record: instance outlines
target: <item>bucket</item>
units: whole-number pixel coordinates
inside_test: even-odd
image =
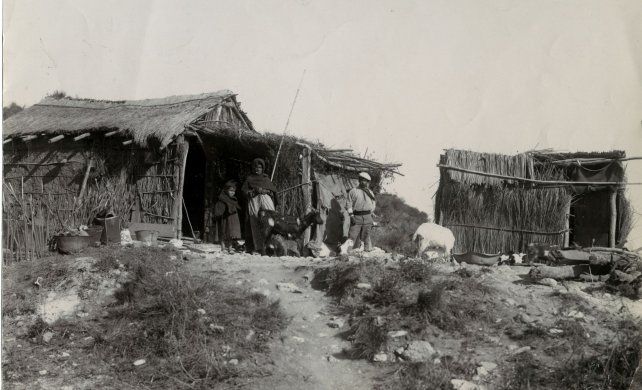
[[[94,245],[99,246],[101,241],[101,238],[104,228],[103,226],[93,226],[86,229],[90,239],[90,245]]]
[[[100,241],[104,244],[111,243],[120,243],[120,221],[118,217],[113,215],[106,216],[108,217],[102,218],[96,217],[94,221],[96,225],[103,226],[104,228]]]
[[[56,236],[57,247],[58,251],[63,254],[70,254],[80,252],[89,246],[91,241],[89,236]]]
[[[154,245],[156,244],[159,232],[154,230],[138,230],[140,231],[136,231],[135,235],[137,240],[145,243],[149,245]]]

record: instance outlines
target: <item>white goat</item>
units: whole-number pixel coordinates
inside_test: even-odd
[[[442,226],[432,223],[424,223],[418,227],[415,233],[413,234],[412,239],[416,246],[417,250],[417,257],[421,257],[429,250],[433,251],[436,249],[445,253],[443,254],[449,257],[454,246],[455,238],[451,230]]]

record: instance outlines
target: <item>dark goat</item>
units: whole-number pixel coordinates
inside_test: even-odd
[[[307,228],[313,224],[320,224],[324,223],[318,210],[309,211],[302,219],[282,216],[278,212],[269,210],[261,210],[259,213],[259,218],[265,244],[265,247],[275,248],[275,243],[281,243],[282,241],[295,240],[299,238]],[[276,253],[281,252],[284,250],[278,250],[278,248],[284,245],[278,244]],[[278,236],[278,240],[274,240],[272,236]]]

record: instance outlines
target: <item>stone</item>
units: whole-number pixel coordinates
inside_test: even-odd
[[[215,331],[220,333],[224,331],[225,327],[219,325],[211,324],[210,323],[209,328]]]
[[[388,333],[388,337],[393,338],[397,338],[406,336],[408,333],[407,331],[403,330],[400,330],[396,331],[389,331]]]
[[[372,288],[371,284],[369,283],[358,283],[356,286],[357,290],[358,289],[368,290]]]
[[[259,279],[258,282],[259,285],[268,285],[269,283],[266,279],[262,278],[263,279]]]
[[[133,362],[134,367],[135,366],[140,366],[145,364],[146,362],[146,360],[144,359],[139,359]]]
[[[64,357],[68,357],[71,355],[67,352],[62,352],[61,355],[61,357],[66,358]]]
[[[481,367],[485,368],[488,372],[492,371],[497,368],[497,364],[493,362],[482,361],[481,364],[480,362]]]
[[[577,310],[572,310],[568,312],[567,316],[572,318],[579,319],[584,319],[585,317],[583,313]]]
[[[292,336],[292,340],[296,342],[297,343],[304,343],[305,341],[305,339],[301,337],[297,336]]]
[[[375,362],[386,362],[388,359],[388,357],[386,353],[381,352],[379,353],[374,355],[373,360]]]
[[[525,313],[521,313],[515,317],[518,320],[526,324],[530,324],[530,323],[534,322],[534,319],[529,316],[529,315]]]
[[[519,354],[532,350],[530,346],[523,346],[525,347],[518,348],[513,351],[512,354],[516,355]]]
[[[334,356],[329,355],[329,356],[326,357],[326,360],[331,363],[334,363],[338,361]]]
[[[53,332],[48,331],[44,333],[43,332],[42,339],[44,343],[49,343],[53,337],[54,336]]]
[[[405,350],[405,348],[404,347],[400,347],[394,350],[395,354],[401,356]]]
[[[277,289],[284,292],[298,293],[302,293],[302,291],[299,287],[292,283],[277,283],[276,286]]]
[[[329,327],[334,328],[341,328],[343,327],[345,323],[344,320],[343,320],[339,318],[332,318],[327,324]]]
[[[249,341],[250,340],[252,339],[255,334],[255,331],[254,330],[250,330],[246,336],[245,339]]]
[[[199,314],[204,315],[206,314],[206,311],[204,309],[200,308],[197,311]]]
[[[549,331],[549,333],[554,335],[557,334],[562,334],[563,332],[563,330],[555,328],[551,328]]]
[[[486,390],[485,386],[478,385],[472,382],[466,381],[468,380],[458,379],[453,379],[452,378],[451,383],[453,390]]]
[[[239,360],[237,359],[231,359],[227,362],[232,365],[237,365],[239,362]]]
[[[539,280],[539,284],[545,285],[551,287],[555,287],[559,284],[558,283],[555,279],[549,278],[544,278]]]
[[[39,375],[47,375],[48,371],[46,370],[40,370],[39,373]]]
[[[514,299],[510,298],[503,298],[503,301],[509,305],[512,306],[516,306],[517,304],[517,303]]]
[[[413,341],[407,346],[401,355],[403,359],[413,362],[422,362],[431,361],[434,356],[437,355],[437,352],[428,341]]]

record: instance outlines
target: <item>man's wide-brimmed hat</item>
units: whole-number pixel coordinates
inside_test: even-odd
[[[369,174],[365,172],[361,172],[360,174],[359,172],[359,178],[362,178],[368,181],[371,181],[371,178]]]
[[[225,182],[224,188],[225,190],[230,189],[236,189],[236,182],[232,180]]]

